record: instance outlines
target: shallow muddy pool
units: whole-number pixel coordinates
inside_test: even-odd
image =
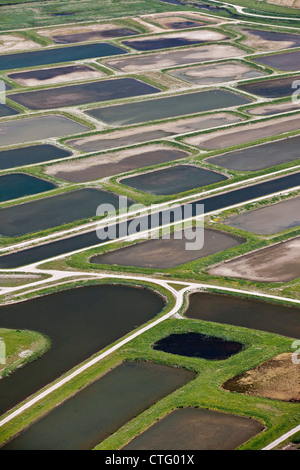
[[[208,163],[214,164],[223,167],[237,171],[255,171],[294,161],[300,159],[299,144],[300,146],[300,136],[296,136],[278,141],[274,141],[267,143],[232,152],[206,159]]]
[[[96,255],[91,258],[91,263],[96,264],[100,264],[128,266],[155,269],[166,269],[187,263],[242,244],[245,240],[231,235],[209,229],[204,229],[204,246],[197,249],[196,243],[199,241],[192,229],[186,229],[180,240],[171,235],[169,239],[159,239],[149,240],[101,255]],[[192,250],[187,250],[187,243],[194,244]]]
[[[186,408],[173,411],[130,442],[122,449],[127,451],[134,450],[231,450],[235,449],[256,435],[263,430],[263,426],[257,421],[243,417],[205,409]]]
[[[45,173],[70,182],[86,182],[124,173],[128,171],[180,159],[186,158],[188,153],[178,149],[159,145],[154,146],[149,146],[136,149],[123,150],[115,152],[76,160],[68,162],[59,163],[51,166],[46,169]]]
[[[189,144],[208,150],[213,149],[221,149],[265,138],[274,136],[292,131],[299,130],[299,115],[292,115],[281,118],[280,117],[255,123],[247,124],[240,126],[234,126],[231,128],[226,128],[222,130],[218,130],[205,134],[204,133],[185,138],[184,141]]]
[[[55,43],[62,44],[67,44],[83,42],[94,41],[105,39],[116,38],[130,36],[138,34],[138,32],[128,28],[122,28],[112,27],[108,29],[96,31],[86,31],[79,33],[78,32],[71,34],[55,34],[50,37]]]
[[[148,71],[166,69],[166,68],[199,63],[215,60],[234,57],[235,58],[245,55],[244,51],[230,45],[214,44],[212,45],[203,45],[200,47],[193,47],[186,50],[170,51],[153,54],[149,54],[132,57],[116,59],[112,59],[103,61],[104,64],[123,72]]]
[[[253,115],[258,115],[265,116],[278,114],[293,111],[297,111],[299,110],[299,106],[297,103],[293,104],[289,99],[289,101],[282,103],[268,104],[261,106],[254,107],[247,110],[247,113]]]
[[[125,50],[107,43],[96,43],[92,44],[89,44],[77,46],[61,47],[50,49],[19,53],[2,55],[0,57],[0,70],[4,70],[25,68],[51,64],[81,60],[92,58],[105,57],[115,55],[124,54],[128,53]]]
[[[231,325],[269,332],[293,338],[300,338],[300,308],[290,307],[265,302],[218,294],[195,292],[190,295],[189,300],[189,304],[185,316],[189,318],[205,321]]]
[[[67,144],[75,148],[84,152],[91,152],[126,146],[153,140],[158,140],[169,136],[210,128],[216,127],[241,121],[241,118],[229,113],[215,113],[217,114],[181,119],[165,123],[131,128],[120,131],[116,131],[105,133],[101,133],[68,141]]]
[[[21,236],[30,233],[36,232],[80,220],[95,217],[97,208],[101,204],[112,204],[117,208],[119,205],[119,197],[115,194],[105,191],[92,188],[85,188],[57,195],[18,205],[8,207],[0,210],[0,234],[5,237]]]
[[[204,29],[199,30],[190,32],[185,32],[170,34],[163,36],[154,36],[150,38],[145,37],[142,39],[131,40],[122,41],[123,44],[132,48],[139,51],[147,51],[177,47],[192,45],[214,41],[220,41],[228,39],[228,36],[217,31],[212,31]]]
[[[44,180],[37,178],[24,174],[10,174],[6,175],[0,176],[0,202],[8,201],[26,196],[37,194],[48,191],[49,191],[57,186]]]
[[[52,411],[47,415],[27,429],[4,447],[3,450],[20,450],[24,449],[45,450],[88,450],[92,449],[103,440],[133,418],[141,413],[161,399],[195,378],[195,374],[191,371],[141,361],[124,363],[112,370]]]
[[[171,75],[182,80],[192,83],[204,85],[208,84],[228,82],[230,81],[254,78],[264,76],[265,73],[249,66],[245,64],[234,62],[229,62],[227,63],[220,63],[212,65],[207,65],[195,66],[187,68],[182,68],[168,72]]]
[[[45,162],[52,160],[67,158],[72,154],[68,151],[55,146],[53,145],[45,144],[43,145],[38,145],[5,150],[0,151],[0,169],[2,170],[34,164]]]
[[[289,77],[266,80],[258,82],[241,85],[237,88],[251,94],[266,98],[279,98],[287,96],[292,96],[294,92],[293,85],[294,82],[300,79],[300,76],[293,77]]]
[[[223,388],[232,392],[242,393],[247,395],[260,396],[271,399],[275,399],[293,403],[300,402],[300,391],[299,387],[300,379],[300,369],[298,365],[293,362],[293,353],[285,353],[277,356],[259,365],[259,366],[229,380],[223,384]]]
[[[57,84],[61,84],[72,81],[90,80],[100,78],[107,76],[102,72],[91,67],[83,65],[72,65],[74,66],[56,67],[54,68],[40,69],[10,74],[7,76],[23,86],[36,86]]]
[[[148,100],[139,102],[101,108],[97,108],[85,111],[88,115],[105,122],[107,124],[117,126],[122,126],[156,120],[198,113],[202,112],[247,104],[250,100],[234,93],[221,90],[210,90],[208,91],[184,94],[163,98]]]
[[[300,35],[296,34],[291,34],[282,32],[274,31],[261,30],[249,29],[242,29],[242,33],[246,35],[247,39],[242,41],[244,44],[255,49],[263,51],[272,51],[281,50],[294,47],[300,47]]]
[[[281,71],[295,71],[299,70],[300,50],[294,51],[277,54],[272,55],[260,56],[252,60],[258,63],[277,69]]]
[[[224,276],[235,278],[239,278],[261,282],[287,282],[292,281],[300,277],[300,237],[296,237],[290,240],[266,247],[221,264],[209,270],[211,275]]]
[[[205,335],[199,333],[189,332],[190,333],[177,334],[173,334],[158,341],[153,345],[153,349],[169,353],[183,356],[201,358],[209,360],[224,360],[236,354],[242,350],[243,346],[241,343],[225,340],[221,338]]]
[[[20,369],[8,377],[0,381],[0,389],[1,395],[0,410],[1,414],[57,378],[75,366],[130,332],[137,327],[152,319],[161,312],[165,305],[164,299],[155,292],[144,288],[120,285],[104,285],[99,284],[70,289],[18,303],[0,307],[0,323],[3,328],[37,331],[49,337],[52,343],[50,348],[42,357]]]
[[[120,183],[141,191],[157,195],[171,195],[176,194],[194,189],[203,187],[223,181],[224,181],[228,178],[220,173],[190,165],[178,165],[176,166],[160,170],[153,171],[139,175],[122,179]]]
[[[31,117],[10,121],[0,123],[0,146],[6,147],[4,146],[23,144],[27,142],[36,141],[53,137],[66,136],[88,131],[89,127],[78,123],[64,116],[56,115],[44,115],[46,116]]]
[[[161,90],[153,86],[147,84],[137,79],[131,78],[119,78],[121,79],[102,80],[100,81],[49,89],[33,91],[22,93],[18,93],[11,95],[11,99],[20,104],[34,110],[49,109],[78,105],[103,101],[108,101],[137,96],[159,93]]]
[[[299,211],[300,203],[300,196],[292,199],[288,200],[252,211],[248,211],[239,215],[231,217],[222,222],[223,224],[243,230],[263,235],[269,235],[296,227],[300,225],[300,215]]]

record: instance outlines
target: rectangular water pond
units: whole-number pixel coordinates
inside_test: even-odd
[[[119,206],[119,198],[117,195],[101,190],[90,188],[77,190],[30,202],[19,205],[8,207],[0,210],[0,234],[5,237],[21,236],[30,233],[37,232],[65,224],[71,223],[78,220],[95,217],[97,208],[101,204],[113,204],[117,209]]]
[[[44,144],[42,145],[38,145],[5,150],[0,151],[0,169],[2,170],[34,164],[45,162],[52,160],[67,158],[71,155],[71,152],[49,144]]]
[[[209,270],[212,275],[222,276],[245,279],[260,282],[287,282],[292,281],[300,277],[300,237],[296,237],[292,239],[266,247],[221,264]]]
[[[187,157],[188,153],[178,149],[161,145],[154,145],[135,149],[120,150],[116,152],[99,155],[56,164],[49,166],[45,171],[45,173],[70,182],[86,182],[124,173],[128,171],[154,165],[179,159],[183,159]]]
[[[254,171],[267,168],[300,159],[299,144],[300,146],[300,136],[296,136],[285,139],[271,142],[227,153],[210,158],[208,158],[206,162],[237,171]]]
[[[102,283],[87,286],[69,288],[40,297],[0,307],[0,323],[2,328],[37,331],[51,339],[51,347],[40,358],[15,371],[8,377],[0,381],[0,391],[1,395],[0,410],[1,415],[6,411],[98,352],[158,315],[166,305],[164,298],[156,292],[149,289],[127,285],[106,285]]]
[[[171,195],[176,194],[194,189],[203,187],[223,181],[227,180],[227,177],[219,173],[192,165],[177,165],[172,167],[160,170],[153,171],[135,176],[122,179],[120,182],[125,185],[141,191],[157,195]]]
[[[257,421],[243,417],[205,409],[200,409],[186,408],[176,410],[171,413],[156,423],[124,447],[123,450],[129,451],[136,450],[233,450],[246,442],[263,430],[262,425]]]
[[[77,46],[62,47],[51,49],[40,50],[29,52],[1,55],[0,58],[0,70],[18,69],[58,63],[74,61],[123,54],[128,53],[125,50],[107,43],[95,43],[93,44],[89,44]]]
[[[108,124],[116,126],[122,126],[155,120],[163,119],[214,110],[242,105],[251,102],[248,99],[230,92],[219,90],[210,90],[210,91],[191,93],[163,98],[149,100],[140,102],[94,109],[86,111],[87,114]]]
[[[204,321],[213,322],[269,332],[293,338],[300,338],[300,308],[288,307],[270,303],[219,294],[214,294],[198,292],[190,294],[188,307],[185,313],[185,317]]]
[[[27,429],[4,447],[3,450],[87,450],[91,449],[136,416],[167,395],[173,392],[194,378],[195,374],[187,370],[144,362],[134,362],[130,363],[124,363],[107,373],[102,377],[53,410],[47,415]]]
[[[66,136],[88,131],[89,127],[78,123],[64,116],[56,115],[44,115],[46,116],[31,117],[10,121],[0,123],[0,133],[1,137],[0,142],[0,146],[6,147],[5,146],[21,144],[28,142],[41,140],[53,137]]]
[[[72,81],[76,81],[98,79],[107,76],[102,72],[85,65],[70,65],[72,66],[67,66],[33,70],[24,72],[13,73],[8,75],[9,78],[24,86],[33,86],[50,85],[61,84]]]
[[[292,96],[294,90],[292,86],[295,80],[300,80],[300,76],[295,76],[293,77],[289,77],[266,80],[258,82],[241,85],[237,88],[244,91],[261,97],[268,98],[279,98],[287,96]]]
[[[141,51],[146,51],[164,49],[192,45],[214,41],[221,41],[229,38],[227,36],[216,31],[211,31],[202,29],[195,31],[189,32],[185,32],[170,34],[162,36],[154,36],[150,38],[143,37],[142,39],[130,40],[123,41],[122,43],[136,50]]]
[[[169,239],[162,239],[164,238],[149,240],[100,255],[93,256],[90,261],[94,264],[127,266],[154,269],[169,269],[216,253],[239,245],[243,243],[244,239],[232,235],[209,229],[204,229],[204,246],[198,249],[186,250],[187,243],[196,243],[197,239],[195,234],[192,229],[185,229],[181,239],[175,239],[173,233]]]
[[[75,85],[71,85],[57,88],[21,93],[17,93],[10,96],[11,99],[20,104],[34,110],[49,109],[78,105],[103,101],[107,101],[155,93],[159,93],[161,90],[153,86],[147,84],[137,79],[131,78],[122,78],[118,79],[113,79]]]
[[[272,55],[260,56],[252,60],[258,63],[277,69],[281,71],[299,71],[300,53],[298,49],[297,51],[285,52],[278,54]]]
[[[37,194],[48,191],[55,188],[57,186],[52,183],[46,181],[26,174],[10,174],[6,175],[0,176],[0,202],[8,201],[26,196]]]

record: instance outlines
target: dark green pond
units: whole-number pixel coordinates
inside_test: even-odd
[[[292,307],[287,307],[260,301],[244,299],[232,296],[228,296],[219,294],[197,293],[193,293],[189,298],[189,305],[185,315],[186,317],[200,320],[232,325],[264,331],[281,335],[293,338],[300,338],[300,309]]]
[[[149,121],[198,113],[202,112],[247,104],[250,100],[233,93],[221,90],[209,90],[211,91],[191,93],[163,98],[149,100],[139,102],[93,109],[86,111],[87,114],[108,124],[116,126],[122,126]]]
[[[168,353],[184,356],[191,357],[201,358],[209,360],[224,360],[236,354],[242,350],[243,345],[237,342],[225,340],[221,338],[205,335],[199,333],[189,332],[190,333],[176,334],[172,334],[156,342],[153,346],[154,349]]]
[[[174,411],[156,423],[129,443],[122,449],[127,451],[138,450],[172,450],[176,451],[181,450],[233,450],[249,440],[263,430],[262,425],[257,421],[238,416],[210,410],[202,409],[187,408],[185,409],[179,409]]]
[[[16,110],[4,104],[0,104],[0,117],[4,117],[11,116],[19,114],[20,113]]]
[[[87,450],[91,449],[130,420],[148,408],[163,397],[173,392],[194,378],[195,374],[191,371],[143,362],[133,362],[131,363],[124,363],[114,369],[67,401],[27,429],[4,447],[3,450]]]
[[[70,289],[20,303],[0,307],[0,324],[2,328],[38,331],[51,339],[52,343],[51,347],[42,357],[20,369],[8,377],[0,381],[0,415],[83,361],[151,319],[161,312],[165,305],[163,298],[156,293],[147,289],[129,286],[113,285],[94,285]]]
[[[132,177],[129,177],[121,180],[121,183],[141,191],[157,195],[171,195],[210,185],[216,183],[226,180],[227,177],[219,173],[194,166],[188,165],[179,165],[165,169],[146,173]]]
[[[57,147],[53,145],[45,144],[41,145],[38,145],[0,151],[0,169],[2,170],[34,164],[45,162],[58,159],[62,159],[71,156],[72,153],[66,150]]]
[[[16,102],[30,109],[38,110],[72,106],[103,101],[108,101],[149,94],[159,93],[161,90],[153,86],[147,84],[137,79],[131,78],[120,78],[122,79],[101,80],[96,82],[65,86],[57,88],[21,93],[10,95],[10,98]]]
[[[2,202],[19,198],[26,196],[40,193],[48,191],[56,187],[57,186],[44,180],[37,178],[24,174],[10,174],[1,176],[0,177],[0,202]]]
[[[39,231],[69,223],[79,220],[96,216],[96,210],[100,204],[113,204],[117,209],[119,206],[119,197],[115,194],[100,190],[91,188],[84,188],[86,189],[77,190],[30,202],[21,205],[11,206],[0,210],[0,235],[8,237],[19,236]]]

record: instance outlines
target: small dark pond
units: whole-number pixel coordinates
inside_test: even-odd
[[[200,358],[211,360],[224,360],[236,354],[242,350],[243,346],[241,343],[225,340],[221,338],[200,334],[199,333],[189,332],[190,333],[178,334],[173,334],[156,342],[153,346],[154,349],[168,353],[184,356]]]
[[[19,114],[20,113],[16,110],[4,104],[0,104],[0,118],[2,117],[11,116]]]
[[[202,41],[198,39],[194,39],[194,40],[186,38],[179,38],[181,37],[176,38],[172,37],[173,38],[162,38],[142,40],[141,39],[134,41],[135,40],[123,41],[123,44],[132,48],[139,51],[146,51],[163,49],[179,47],[192,45],[206,43],[210,41],[204,40]]]
[[[260,56],[252,60],[258,63],[277,69],[281,71],[299,71],[300,51],[299,51],[286,52],[272,55]]]

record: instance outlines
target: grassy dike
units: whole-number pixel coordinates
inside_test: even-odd
[[[5,344],[6,348],[6,364],[0,364],[0,380],[8,376],[18,368],[23,366],[37,359],[42,355],[50,348],[51,342],[48,338],[38,332],[23,330],[12,330],[0,328],[0,337]],[[22,353],[25,353],[23,357]]]

